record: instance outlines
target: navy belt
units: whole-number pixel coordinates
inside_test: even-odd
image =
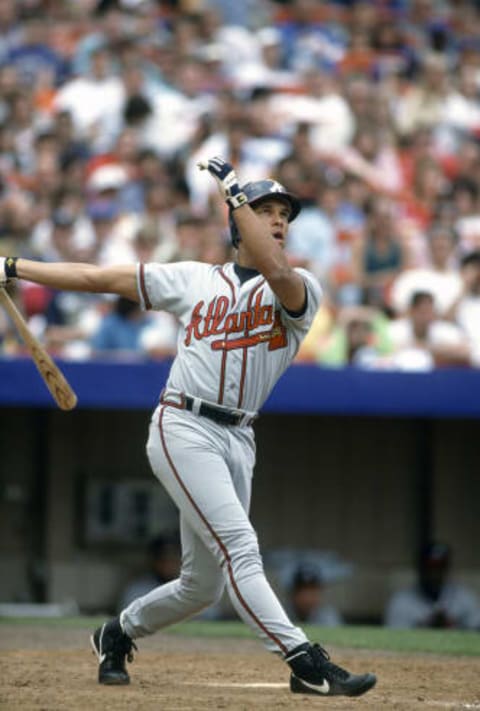
[[[255,413],[250,413],[240,410],[230,409],[222,406],[218,406],[212,403],[177,392],[164,389],[160,396],[160,403],[181,409],[185,409],[193,413],[207,418],[219,424],[230,426],[250,426],[259,416]]]
[[[202,401],[198,410],[198,414],[207,418],[219,424],[234,426],[250,426],[256,418],[255,416],[250,416],[240,411],[231,410],[221,407],[216,407],[215,405]],[[185,396],[185,409],[193,412],[194,406],[194,399],[189,396]]]

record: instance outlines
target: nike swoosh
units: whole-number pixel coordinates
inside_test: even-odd
[[[99,655],[99,662],[100,664],[103,663],[103,662],[106,658],[106,654],[104,652],[103,654]]]
[[[309,683],[302,679],[300,679],[301,683],[305,686],[321,694],[326,694],[330,691],[330,687],[329,683],[325,678],[324,680],[322,684],[323,685],[316,685]]]

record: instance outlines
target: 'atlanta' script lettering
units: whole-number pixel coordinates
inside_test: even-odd
[[[189,346],[193,338],[200,340],[213,336],[221,336],[219,340],[212,341],[211,346],[213,350],[229,350],[252,346],[262,342],[269,341],[269,349],[285,347],[287,343],[286,330],[281,321],[279,311],[274,312],[272,305],[261,305],[263,291],[259,291],[250,310],[231,313],[227,315],[229,302],[226,296],[215,297],[206,307],[205,301],[199,301],[193,309],[190,321],[186,327],[184,343]],[[255,334],[249,333],[262,326],[271,326],[271,329]],[[243,334],[241,338],[227,340],[228,335],[235,334]]]

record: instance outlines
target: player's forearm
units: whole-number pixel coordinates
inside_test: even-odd
[[[135,300],[137,294],[135,269],[134,265],[125,265],[110,267],[100,267],[95,265],[82,263],[46,263],[22,259],[17,259],[16,270],[18,278],[25,279],[46,286],[61,290],[101,293],[116,293]]]

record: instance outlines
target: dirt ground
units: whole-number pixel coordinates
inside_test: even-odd
[[[203,711],[217,709],[249,711],[253,709],[284,711],[296,709],[311,711],[318,709],[360,709],[415,711],[419,709],[480,709],[480,679],[478,658],[381,653],[329,648],[334,661],[354,671],[374,671],[379,678],[376,688],[360,699],[324,698],[291,694],[288,688],[288,671],[283,663],[265,652],[257,641],[246,640],[190,639],[160,633],[147,640],[141,640],[135,662],[129,666],[132,680],[129,687],[103,687],[96,683],[96,659],[90,651],[87,630],[2,624],[0,628],[1,673],[0,678],[0,710],[5,711],[12,709],[52,711],[59,709],[95,711],[101,709],[156,711]]]

